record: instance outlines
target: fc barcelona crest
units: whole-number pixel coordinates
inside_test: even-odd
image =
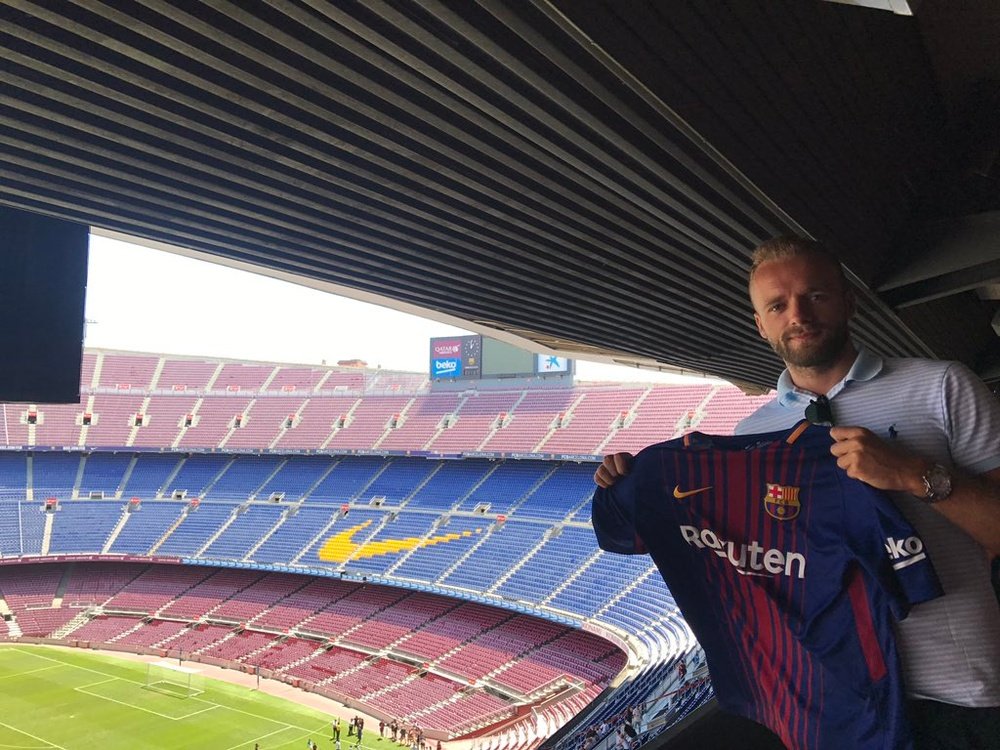
[[[768,514],[778,520],[793,520],[800,512],[799,487],[787,486],[777,484],[767,483],[767,489],[764,499],[764,505]]]

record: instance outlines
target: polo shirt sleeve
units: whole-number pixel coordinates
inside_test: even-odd
[[[973,474],[981,474],[1000,467],[1000,402],[974,373],[961,363],[951,363],[942,377],[942,418],[947,434],[952,461],[957,466]]]
[[[898,620],[904,619],[909,612],[910,606],[936,598],[944,594],[921,537],[885,493],[844,475],[841,481],[844,488],[846,529],[846,542],[860,563],[877,581],[888,597],[894,617]]]

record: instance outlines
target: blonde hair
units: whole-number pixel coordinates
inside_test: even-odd
[[[764,263],[809,255],[820,258],[830,263],[837,271],[846,290],[849,286],[845,273],[838,257],[823,244],[815,240],[795,235],[783,235],[769,239],[755,248],[751,256],[752,262],[749,275],[751,282],[758,268]]]

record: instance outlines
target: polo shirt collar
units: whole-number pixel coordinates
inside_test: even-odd
[[[852,381],[867,381],[879,374],[883,367],[883,359],[860,345],[857,357],[845,377],[831,388],[826,395],[828,399],[832,399]],[[819,395],[806,390],[797,388],[793,383],[786,368],[779,377],[777,384],[778,403],[785,407],[799,406],[810,401]]]

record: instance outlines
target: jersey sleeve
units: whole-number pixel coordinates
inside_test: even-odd
[[[861,564],[878,582],[887,595],[895,618],[902,621],[908,613],[910,606],[939,597],[943,594],[937,575],[918,533],[897,508],[888,495],[857,480],[849,479],[844,475],[841,480],[844,489],[846,542]]]
[[[638,458],[634,464],[630,473],[608,488],[597,488],[592,500],[592,522],[599,546],[606,551],[624,554],[645,554],[647,550],[637,532],[635,520],[635,513],[638,490],[638,474],[641,468]]]

